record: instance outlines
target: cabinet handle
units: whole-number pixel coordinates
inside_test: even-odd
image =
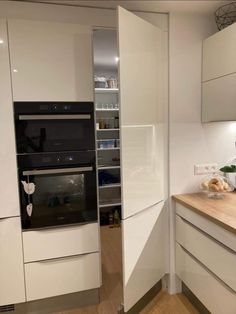
[[[93,167],[77,167],[75,168],[70,168],[54,169],[36,170],[31,170],[23,171],[23,175],[26,176],[35,175],[39,175],[56,174],[62,174],[71,173],[84,172],[88,172],[93,170]]]
[[[89,120],[91,119],[91,115],[89,114],[50,114],[46,115],[41,114],[43,115],[19,115],[19,120]]]

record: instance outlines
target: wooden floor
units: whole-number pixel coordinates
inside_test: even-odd
[[[100,303],[99,305],[82,308],[76,310],[57,313],[54,314],[117,314],[117,310],[122,300],[122,272],[121,239],[121,229],[117,228],[101,227],[101,242],[102,262],[103,284],[100,293]],[[162,291],[144,308],[140,314],[196,314],[198,313],[186,298],[181,294],[171,296],[166,292]]]

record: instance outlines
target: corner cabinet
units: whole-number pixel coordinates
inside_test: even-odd
[[[203,41],[203,55],[202,78],[202,122],[228,121],[232,121],[236,120],[236,88],[235,90],[236,82],[236,60],[235,56],[236,52],[236,23],[235,23]]]
[[[93,81],[92,68],[93,64],[92,57],[92,31],[91,27],[84,25],[25,20],[8,19],[9,41],[13,91],[13,101],[93,101]]]

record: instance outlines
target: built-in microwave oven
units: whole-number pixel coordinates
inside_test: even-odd
[[[68,152],[54,153],[32,154],[26,154],[18,155],[19,188],[20,194],[22,229],[27,230],[63,225],[74,224],[82,224],[97,221],[97,198],[95,153],[90,150],[85,152]]]
[[[95,138],[94,115],[94,104],[91,102],[15,102],[14,105],[16,140],[17,154],[25,154],[69,151],[78,151],[95,150]]]

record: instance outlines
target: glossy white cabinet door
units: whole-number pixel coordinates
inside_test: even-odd
[[[122,171],[123,199],[123,220],[164,199],[164,163],[163,159],[164,149],[164,127],[162,114],[163,96],[163,70],[161,60],[162,31],[156,27],[120,7],[119,12],[119,48],[120,60],[119,64],[120,74],[120,97],[121,115],[120,119],[121,133],[121,149]]]
[[[22,241],[21,236],[21,223],[19,217],[0,219],[0,306],[10,304],[25,302],[24,270],[23,265]]]
[[[203,73],[202,78],[203,82],[206,81],[217,78],[221,76],[227,75],[236,71],[236,23],[232,24],[232,25],[217,33],[203,41]]]
[[[233,74],[228,75],[206,82],[202,83],[202,122],[223,121],[236,121],[236,73]]]
[[[165,272],[164,266],[165,262],[163,228],[167,231],[167,224],[163,218],[164,212],[163,206],[164,168],[163,154],[164,150],[164,126],[162,114],[162,96],[163,72],[161,59],[162,35],[161,30],[126,10],[119,8],[118,14],[119,24],[119,44],[120,102],[121,149],[122,179],[122,217],[123,265],[124,308],[125,313],[136,304],[163,276]]]
[[[9,56],[6,20],[0,20],[0,91],[0,162],[0,174],[1,172],[0,189],[1,202],[0,213],[0,218],[5,217],[19,216],[19,203],[17,179],[16,155],[15,146],[14,122],[13,119],[13,110],[11,86]]]
[[[82,254],[99,251],[99,246],[98,223],[87,223],[89,224],[78,225],[56,228],[31,231],[23,232],[24,261],[25,263],[29,262],[49,259],[75,255]]]
[[[168,233],[167,232],[167,223],[168,219],[167,214],[167,210],[162,208],[164,205],[162,201],[161,203],[152,207],[148,210],[142,212],[128,219],[122,221],[123,253],[123,275],[124,297],[124,304],[125,312],[127,311],[135,304],[163,277],[166,271],[165,266],[166,266],[165,253],[167,242]]]
[[[99,288],[100,284],[99,255],[99,253],[93,253],[91,254],[87,254],[74,256],[63,258],[30,263],[25,264],[26,291],[27,301],[30,301],[40,299],[87,290]]]
[[[91,28],[88,26],[73,24],[11,19],[8,22],[10,47],[11,65],[13,85],[13,95],[14,101],[89,101],[93,100],[92,54],[92,39]]]
[[[236,314],[236,292],[231,289],[211,273],[194,258],[187,253],[177,242],[176,244],[176,272],[179,277],[189,288],[195,295],[206,307],[211,313],[218,314]]]

